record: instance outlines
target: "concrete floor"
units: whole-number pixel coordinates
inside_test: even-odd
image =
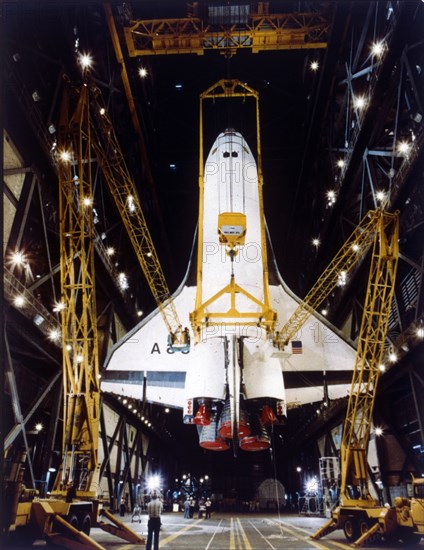
[[[325,538],[318,541],[309,540],[309,536],[326,522],[326,518],[300,516],[296,515],[236,514],[213,513],[211,519],[184,519],[182,514],[169,512],[162,515],[162,526],[160,536],[160,549],[165,548],[169,550],[275,550],[279,549],[294,550],[318,548],[322,550],[351,549],[342,531],[335,531]],[[108,550],[130,550],[141,546],[126,543],[98,529],[93,529],[91,536],[100,544]],[[126,517],[125,522],[130,524],[135,532],[146,536],[147,517],[143,515],[140,523],[136,522],[131,524],[131,516]],[[405,548],[403,545],[391,546],[381,543],[377,545],[366,546],[367,550]],[[424,548],[424,540],[416,548]]]
[[[262,514],[248,513],[244,514],[220,513],[212,513],[211,519],[184,519],[182,513],[169,512],[162,515],[162,526],[160,534],[160,549],[175,550],[303,550],[311,549],[327,550],[352,550],[342,531],[336,531],[324,538],[317,541],[308,538],[328,520],[321,517],[309,517],[293,514]],[[144,545],[128,543],[105,532],[98,528],[92,528],[91,537],[106,550],[121,550],[144,549]],[[126,523],[138,534],[147,538],[147,517],[144,512],[139,522],[131,522],[131,514],[124,518],[118,517]],[[11,539],[4,547],[16,550],[26,550],[33,547],[47,547],[45,540],[24,543]],[[367,550],[396,550],[411,548],[400,543],[396,545],[382,542],[366,545]],[[424,549],[424,537],[420,544],[412,548]],[[59,548],[49,544],[50,549]]]

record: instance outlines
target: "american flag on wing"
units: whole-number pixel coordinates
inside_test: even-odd
[[[291,342],[292,350],[292,354],[302,354],[302,342],[299,340],[294,340],[292,341]]]

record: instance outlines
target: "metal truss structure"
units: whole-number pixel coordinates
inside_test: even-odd
[[[54,493],[66,495],[67,486],[71,482],[81,498],[96,498],[99,484],[98,451],[100,416],[100,387],[95,286],[92,203],[93,199],[92,156],[89,116],[88,88],[82,87],[76,106],[72,106],[69,90],[65,88],[62,101],[58,146],[61,158],[59,162],[59,198],[61,281],[61,294],[57,309],[61,311],[61,333],[63,361],[63,383],[64,399],[62,451],[63,458],[54,487]]]
[[[126,43],[130,57],[150,55],[189,54],[201,55],[208,50],[217,50],[227,56],[235,54],[239,49],[248,49],[252,52],[299,49],[316,49],[325,48],[330,24],[327,18],[318,13],[269,13],[269,2],[260,2],[252,11],[250,5],[209,6],[207,14],[199,14],[197,8],[186,18],[174,18],[147,20],[130,20],[124,30]]]
[[[57,477],[55,493],[65,494],[67,481],[72,481],[71,469],[76,467],[79,496],[89,497],[97,493],[102,475],[110,489],[105,496],[110,499],[111,509],[117,509],[121,494],[127,493],[132,505],[140,488],[131,480],[138,479],[145,490],[152,459],[157,457],[157,440],[171,441],[162,424],[156,429],[146,423],[156,418],[154,409],[146,403],[133,404],[129,418],[119,424],[119,438],[108,432],[117,428],[102,421],[105,406],[100,399],[100,364],[105,358],[111,340],[135,323],[139,306],[119,283],[119,269],[105,243],[106,227],[99,228],[97,214],[86,216],[84,210],[93,208],[93,202],[101,203],[98,164],[86,148],[90,143],[86,91],[83,86],[77,113],[63,131],[60,147],[55,126],[41,111],[31,96],[22,67],[14,63],[11,55],[6,55],[7,92],[17,99],[17,111],[33,141],[33,146],[39,155],[39,162],[27,166],[15,147],[21,145],[18,139],[7,136],[6,166],[3,173],[4,191],[16,210],[10,229],[4,267],[3,290],[8,305],[3,339],[5,350],[6,391],[10,399],[13,422],[8,426],[4,441],[6,463],[16,459],[15,449],[24,446],[29,474],[27,482],[30,489],[38,490],[42,496],[53,489],[52,480],[64,456],[64,465]],[[72,148],[76,156],[67,163],[60,160],[59,152],[74,132]],[[142,441],[143,452],[126,454],[130,430],[136,441]],[[63,80],[64,66],[56,66],[54,73],[57,78],[54,100],[58,99]],[[97,267],[97,310],[94,306],[94,283],[92,267],[95,262]],[[13,251],[26,249],[22,265],[14,263]],[[35,220],[40,222],[32,246],[27,245]],[[25,353],[31,354],[36,374],[26,368]],[[106,410],[125,409],[112,399]],[[89,342],[90,349],[82,349],[76,355],[75,346],[79,341],[83,347]],[[63,216],[58,216],[58,195],[63,204]],[[115,456],[124,456],[125,462],[115,461]],[[62,422],[63,418],[71,419],[71,425]],[[61,365],[62,349],[64,353],[64,369]],[[69,398],[62,400],[64,388]],[[83,394],[93,401],[83,402]],[[61,233],[64,238],[61,245],[58,237]],[[62,192],[57,192],[59,178]],[[142,413],[135,415],[136,405]],[[60,278],[61,260],[64,268]],[[75,423],[75,416],[82,420]],[[59,220],[63,227],[59,232]],[[27,345],[32,351],[25,352]]]
[[[293,237],[286,244],[285,258],[287,263],[299,253],[298,242],[311,243],[302,250],[299,286],[304,289],[305,299],[338,249],[369,210],[382,207],[391,211],[400,210],[399,264],[398,275],[389,322],[384,361],[387,371],[381,380],[373,420],[383,427],[387,438],[377,438],[376,445],[386,458],[402,447],[402,466],[399,471],[389,459],[383,471],[377,470],[368,472],[378,494],[379,484],[400,483],[410,470],[422,471],[422,451],[424,443],[423,398],[424,381],[420,371],[424,316],[423,298],[424,250],[423,244],[424,196],[420,183],[424,162],[423,145],[424,85],[423,78],[424,56],[420,31],[423,21],[422,6],[413,2],[390,2],[385,5],[369,3],[359,19],[347,6],[339,5],[334,16],[338,26],[333,26],[325,58],[324,75],[317,81],[305,145],[293,212],[299,207],[306,213],[310,204],[315,208],[298,223],[293,216],[286,230]],[[340,449],[340,428],[346,410],[342,402],[329,403],[324,399],[324,404],[311,406],[297,412],[300,425],[289,440],[297,449],[297,458],[290,458],[291,468],[302,462],[305,469],[313,470],[321,456],[338,456]],[[357,342],[363,313],[364,293],[357,290],[365,286],[366,263],[333,289],[317,308],[338,326],[343,326],[353,341]],[[312,440],[322,442],[315,449],[315,459],[301,459]],[[342,45],[336,28],[348,34]],[[404,407],[404,413],[396,419],[394,411]],[[341,17],[351,17],[349,25],[344,26]],[[385,403],[385,396],[390,396],[392,407]],[[308,437],[300,443],[299,431]],[[383,497],[390,501],[388,491]]]

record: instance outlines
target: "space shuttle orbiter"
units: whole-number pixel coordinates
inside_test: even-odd
[[[168,332],[158,309],[154,311],[116,344],[107,359],[102,377],[102,391],[183,409],[184,422],[198,425],[200,445],[206,449],[225,450],[232,446],[251,451],[266,449],[270,446],[268,426],[286,417],[287,408],[313,402],[323,402],[348,395],[356,350],[319,314],[314,314],[282,352],[273,345],[273,336],[288,320],[301,301],[285,286],[274,262],[269,262],[263,202],[259,139],[257,144],[258,165],[242,134],[228,128],[216,138],[204,165],[199,163],[199,219],[197,241],[196,276],[192,277],[194,265],[190,262],[185,279],[173,296],[175,307],[184,326],[191,326],[190,345],[179,349],[167,344]],[[269,265],[273,267],[271,283]],[[228,95],[228,86],[223,95]]]

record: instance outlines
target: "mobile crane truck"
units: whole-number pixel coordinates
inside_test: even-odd
[[[416,478],[412,480],[412,498],[396,497],[393,506],[381,506],[370,493],[367,462],[367,452],[372,421],[372,417],[388,325],[396,275],[398,258],[398,213],[391,214],[377,210],[373,215],[376,221],[376,228],[364,311],[359,336],[356,358],[340,450],[341,471],[340,504],[332,513],[331,519],[313,535],[311,539],[318,539],[337,529],[343,529],[346,538],[356,547],[378,538],[389,540],[400,540],[409,547],[414,544],[418,544],[424,535],[424,479]]]

